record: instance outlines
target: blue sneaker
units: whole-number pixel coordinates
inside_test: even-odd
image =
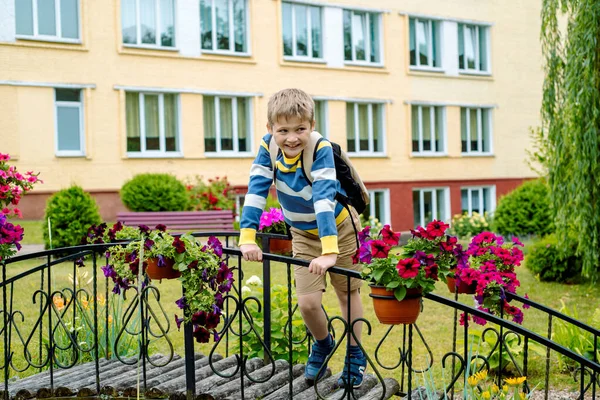
[[[338,385],[344,388],[349,381],[351,383],[353,388],[356,389],[362,385],[365,373],[367,366],[367,360],[361,350],[359,354],[354,353],[348,354],[344,364],[344,369],[342,374],[338,380]]]
[[[313,382],[322,378],[326,371],[324,367],[318,377],[316,376],[321,368],[325,363],[326,359],[333,350],[335,346],[335,342],[332,338],[330,346],[325,346],[321,345],[316,341],[312,344],[312,349],[305,367],[305,379]]]

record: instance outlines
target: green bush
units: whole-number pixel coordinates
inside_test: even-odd
[[[542,236],[552,233],[554,230],[550,209],[548,190],[546,183],[540,179],[527,182],[501,198],[494,214],[493,226],[493,230],[504,236],[517,235],[517,236],[530,235],[537,235]]]
[[[138,174],[124,184],[120,192],[121,200],[128,209],[135,212],[156,211],[185,211],[189,209],[189,203],[188,196],[184,184],[171,174],[156,174],[148,173],[146,174]]]
[[[186,185],[187,194],[189,199],[189,208],[194,211],[207,210],[235,210],[235,191],[231,186],[226,177],[221,178],[217,177],[213,179],[208,179],[208,183],[204,183],[202,177],[196,176],[195,181]]]
[[[449,234],[454,235],[460,238],[467,238],[475,236],[480,233],[489,229],[489,218],[487,212],[483,215],[482,215],[474,211],[470,217],[466,212],[463,214],[458,214],[453,217],[451,226],[449,230]]]
[[[580,258],[575,255],[575,246],[569,247],[566,252],[559,251],[556,235],[551,234],[535,242],[530,248],[526,257],[526,267],[536,275],[539,276],[540,281],[575,282],[578,280],[581,269],[582,262]]]
[[[42,225],[44,242],[46,248],[55,248],[79,245],[86,234],[87,230],[90,225],[101,223],[101,219],[96,202],[91,196],[80,187],[76,186],[71,187],[57,192],[48,199],[45,211],[45,216]],[[50,219],[51,229],[51,244],[49,239],[48,224],[48,218]]]

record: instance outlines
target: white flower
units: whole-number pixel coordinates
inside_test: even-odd
[[[242,291],[242,295],[246,295],[250,293],[251,293],[251,289],[247,286],[243,286],[241,290]]]
[[[261,286],[262,284],[262,283],[259,277],[255,275],[252,275],[246,282],[246,284],[250,286]]]

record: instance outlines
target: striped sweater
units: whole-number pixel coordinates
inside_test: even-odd
[[[275,184],[285,220],[290,226],[318,236],[322,244],[322,254],[338,254],[337,225],[348,216],[348,211],[334,199],[337,192],[345,193],[337,180],[332,148],[329,141],[323,139],[318,146],[312,168],[313,185],[308,182],[302,170],[301,154],[289,160],[281,151],[277,158],[277,171]],[[260,148],[251,168],[248,193],[246,194],[240,224],[240,245],[254,243],[262,212],[265,207],[269,189],[273,181],[273,169],[268,146],[273,135],[267,134],[262,139]]]

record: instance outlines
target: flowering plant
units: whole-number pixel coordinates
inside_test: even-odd
[[[473,238],[467,251],[467,258],[460,258],[456,272],[456,279],[467,284],[476,283],[476,290],[475,299],[480,310],[496,315],[500,315],[502,311],[508,315],[512,316],[513,322],[521,324],[523,319],[523,313],[518,307],[510,305],[506,298],[506,292],[515,293],[520,284],[515,272],[515,267],[520,266],[523,259],[523,251],[519,248],[524,246],[516,237],[510,242],[505,242],[502,236],[487,231],[481,233]],[[473,316],[474,322],[483,325],[487,324],[485,319]],[[460,323],[465,323],[463,317]]]
[[[489,217],[487,212],[482,215],[474,211],[471,216],[466,212],[463,214],[457,214],[452,219],[452,226],[450,230],[451,233],[461,238],[472,237],[488,229],[489,229]]]
[[[202,177],[196,176],[194,183],[187,184],[186,187],[190,201],[190,206],[192,211],[209,210],[231,210],[235,208],[234,194],[234,190],[231,186],[226,177],[217,177],[213,179],[208,179],[208,184],[204,183]]]
[[[27,172],[24,176],[13,166],[7,164],[11,157],[7,154],[0,153],[0,260],[14,255],[21,247],[20,241],[23,239],[24,232],[22,227],[8,222],[8,217],[15,216],[22,218],[22,213],[17,207],[23,195],[32,190],[35,183],[42,182],[38,177],[39,173]]]
[[[263,211],[263,212],[260,218],[259,227],[258,231],[264,233],[287,234],[287,228],[284,219],[283,211],[279,208],[270,208],[269,211]]]

